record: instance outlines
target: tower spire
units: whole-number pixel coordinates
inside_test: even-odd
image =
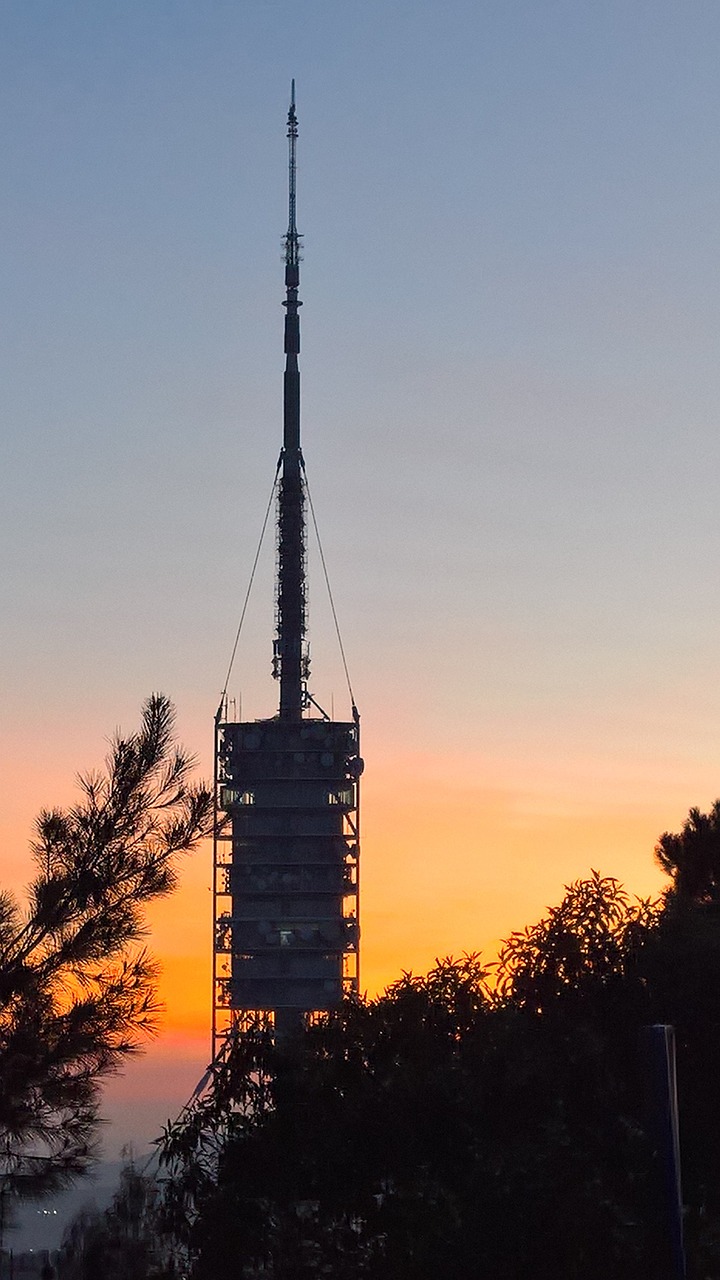
[[[282,462],[278,506],[277,630],[274,654],[274,672],[280,682],[280,718],[299,720],[302,716],[307,675],[307,659],[305,651],[306,617],[305,500],[300,442],[300,377],[298,365],[300,346],[299,310],[302,304],[298,298],[300,250],[300,239],[296,223],[296,150],[298,127],[295,105],[295,83],[293,79],[287,122],[289,157],[289,208],[288,229],[284,238],[285,284],[286,288],[284,334],[285,355]]]
[[[289,148],[289,206],[288,231],[285,240],[285,257],[286,267],[298,267],[299,261],[299,239],[296,223],[296,145],[298,134],[298,125],[295,107],[295,83],[294,78],[291,83],[291,98],[287,121]],[[286,285],[292,283],[286,277]]]
[[[291,100],[287,118],[288,158],[288,193],[289,197],[288,228],[284,241],[286,299],[284,305],[286,309],[285,328],[285,351],[287,355],[298,355],[300,348],[299,321],[298,309],[302,304],[298,301],[300,250],[300,237],[297,230],[296,217],[296,149],[298,134],[298,124],[295,106],[295,80],[291,82]],[[297,416],[298,434],[295,447],[299,447],[299,402]],[[286,403],[285,421],[287,425],[287,396]],[[286,448],[289,442],[286,437],[283,442]]]

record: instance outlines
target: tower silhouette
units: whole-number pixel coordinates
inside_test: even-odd
[[[214,851],[213,1051],[215,1056],[232,1029],[273,1025],[278,1035],[290,1032],[306,1015],[334,1008],[346,993],[357,990],[359,978],[359,780],[364,766],[360,756],[359,715],[353,701],[351,721],[333,721],[317,704],[308,690],[306,542],[307,486],[300,440],[299,301],[300,236],[296,225],[296,151],[298,131],[293,80],[287,123],[289,151],[289,219],[284,241],[285,281],[283,439],[277,473],[276,633],[273,650],[273,673],[279,684],[279,707],[272,718],[244,722],[229,720],[225,696],[216,717],[215,768],[217,818]]]

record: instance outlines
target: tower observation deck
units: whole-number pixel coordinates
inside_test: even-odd
[[[279,710],[270,718],[246,722],[229,720],[224,695],[216,719],[215,769],[217,818],[214,851],[213,1049],[216,1054],[232,1029],[274,1025],[279,1034],[290,1030],[307,1014],[330,1010],[359,985],[359,781],[363,766],[360,756],[359,715],[353,701],[350,721],[334,721],[318,708],[308,689],[310,669],[307,635],[306,524],[307,492],[300,438],[299,301],[300,239],[296,224],[296,149],[298,130],[293,83],[287,126],[289,150],[289,220],[284,242],[285,276],[283,439],[277,474],[276,634],[273,651],[273,673],[279,684]]]

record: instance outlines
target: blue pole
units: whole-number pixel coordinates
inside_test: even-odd
[[[656,1024],[643,1028],[641,1033],[645,1064],[648,1133],[657,1154],[661,1211],[661,1231],[667,1241],[667,1280],[686,1280],[686,1264],[683,1235],[681,1169],[674,1027],[668,1024]]]

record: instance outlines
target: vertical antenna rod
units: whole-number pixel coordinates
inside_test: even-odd
[[[304,651],[306,624],[305,505],[300,438],[300,377],[298,363],[300,347],[299,308],[302,304],[298,299],[300,250],[300,239],[296,224],[296,147],[298,128],[295,106],[295,83],[293,79],[287,123],[289,150],[289,221],[284,243],[286,297],[285,301],[284,348],[286,359],[284,378],[284,416],[282,462],[278,507],[277,627],[274,670],[280,681],[280,715],[281,719],[298,720],[302,717],[307,663]]]

